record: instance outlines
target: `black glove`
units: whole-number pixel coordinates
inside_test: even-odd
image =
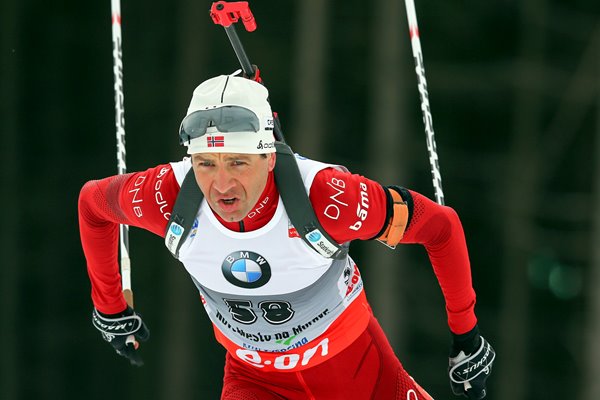
[[[491,346],[484,338],[480,336],[477,324],[471,331],[461,335],[453,335],[452,345],[450,350],[449,365],[449,374],[451,387],[454,394],[459,396],[462,395],[470,399],[479,400],[485,398],[486,394],[486,381],[491,373],[493,362],[495,358],[495,352]]]
[[[92,319],[93,326],[101,332],[103,339],[111,344],[118,354],[128,359],[132,365],[143,366],[143,361],[140,356],[137,349],[139,345],[136,340],[143,341],[147,341],[150,334],[140,315],[136,313],[129,305],[122,313],[107,315],[101,313],[95,309],[93,310]]]

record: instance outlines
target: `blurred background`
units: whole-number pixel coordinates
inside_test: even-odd
[[[486,2],[415,0],[446,202],[460,214],[469,246],[480,328],[499,353],[489,385],[489,400],[600,399],[600,49],[600,6],[597,0],[494,0]],[[153,333],[141,350],[147,365],[135,369],[113,352],[91,325],[90,287],[78,235],[77,204],[79,189],[88,180],[116,174],[116,155],[110,1],[0,1],[1,77],[0,199],[2,223],[0,245],[0,399],[219,399],[224,352],[215,339],[193,283],[155,235],[132,228],[130,242],[136,305]],[[404,5],[403,1],[264,1],[250,1],[259,29],[252,33],[237,29],[252,62],[259,65],[289,144],[305,156],[339,164],[384,183],[401,185],[434,197]],[[195,86],[209,77],[235,71],[239,65],[223,29],[209,19],[210,1],[122,1],[125,120],[128,170],[135,171],[184,157],[176,135]],[[375,242],[354,243],[352,252],[365,277],[367,294],[404,367],[437,399],[452,399],[446,372],[449,337],[443,298],[422,246],[402,246],[394,252]]]

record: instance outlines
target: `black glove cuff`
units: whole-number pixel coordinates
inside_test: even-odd
[[[127,336],[135,333],[140,330],[143,324],[141,317],[128,307],[124,312],[115,317],[106,317],[101,314],[95,309],[93,310],[92,319],[93,326],[101,332],[105,340],[110,342],[117,336]],[[120,316],[121,314],[131,312],[131,314],[129,315]]]
[[[478,349],[480,342],[480,334],[479,329],[477,323],[473,329],[463,334],[456,334],[452,333],[452,344],[450,352],[450,357],[455,357],[461,350],[466,354],[471,354]]]
[[[106,314],[96,310],[97,313],[104,318],[108,319],[112,319],[124,317],[133,315],[134,314],[134,310],[128,305],[125,310],[119,313],[111,314]]]

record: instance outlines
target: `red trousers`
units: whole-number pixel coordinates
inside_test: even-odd
[[[224,383],[221,400],[378,400],[433,400],[430,396],[409,376],[400,363],[376,319],[372,316],[368,326],[362,335],[346,349],[332,358],[314,367],[297,372],[265,372],[233,357],[227,352],[225,368]]]

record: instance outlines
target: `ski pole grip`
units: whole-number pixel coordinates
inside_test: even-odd
[[[132,308],[134,308],[133,297],[133,293],[131,289],[124,289],[123,292],[122,292],[128,306]],[[133,345],[136,350],[139,345],[136,340],[134,335],[129,335],[126,339],[126,344],[129,345],[129,344]]]
[[[131,289],[126,289],[124,290],[123,291],[123,295],[126,301],[127,305],[128,305],[133,308],[134,308],[133,297],[133,293]]]

